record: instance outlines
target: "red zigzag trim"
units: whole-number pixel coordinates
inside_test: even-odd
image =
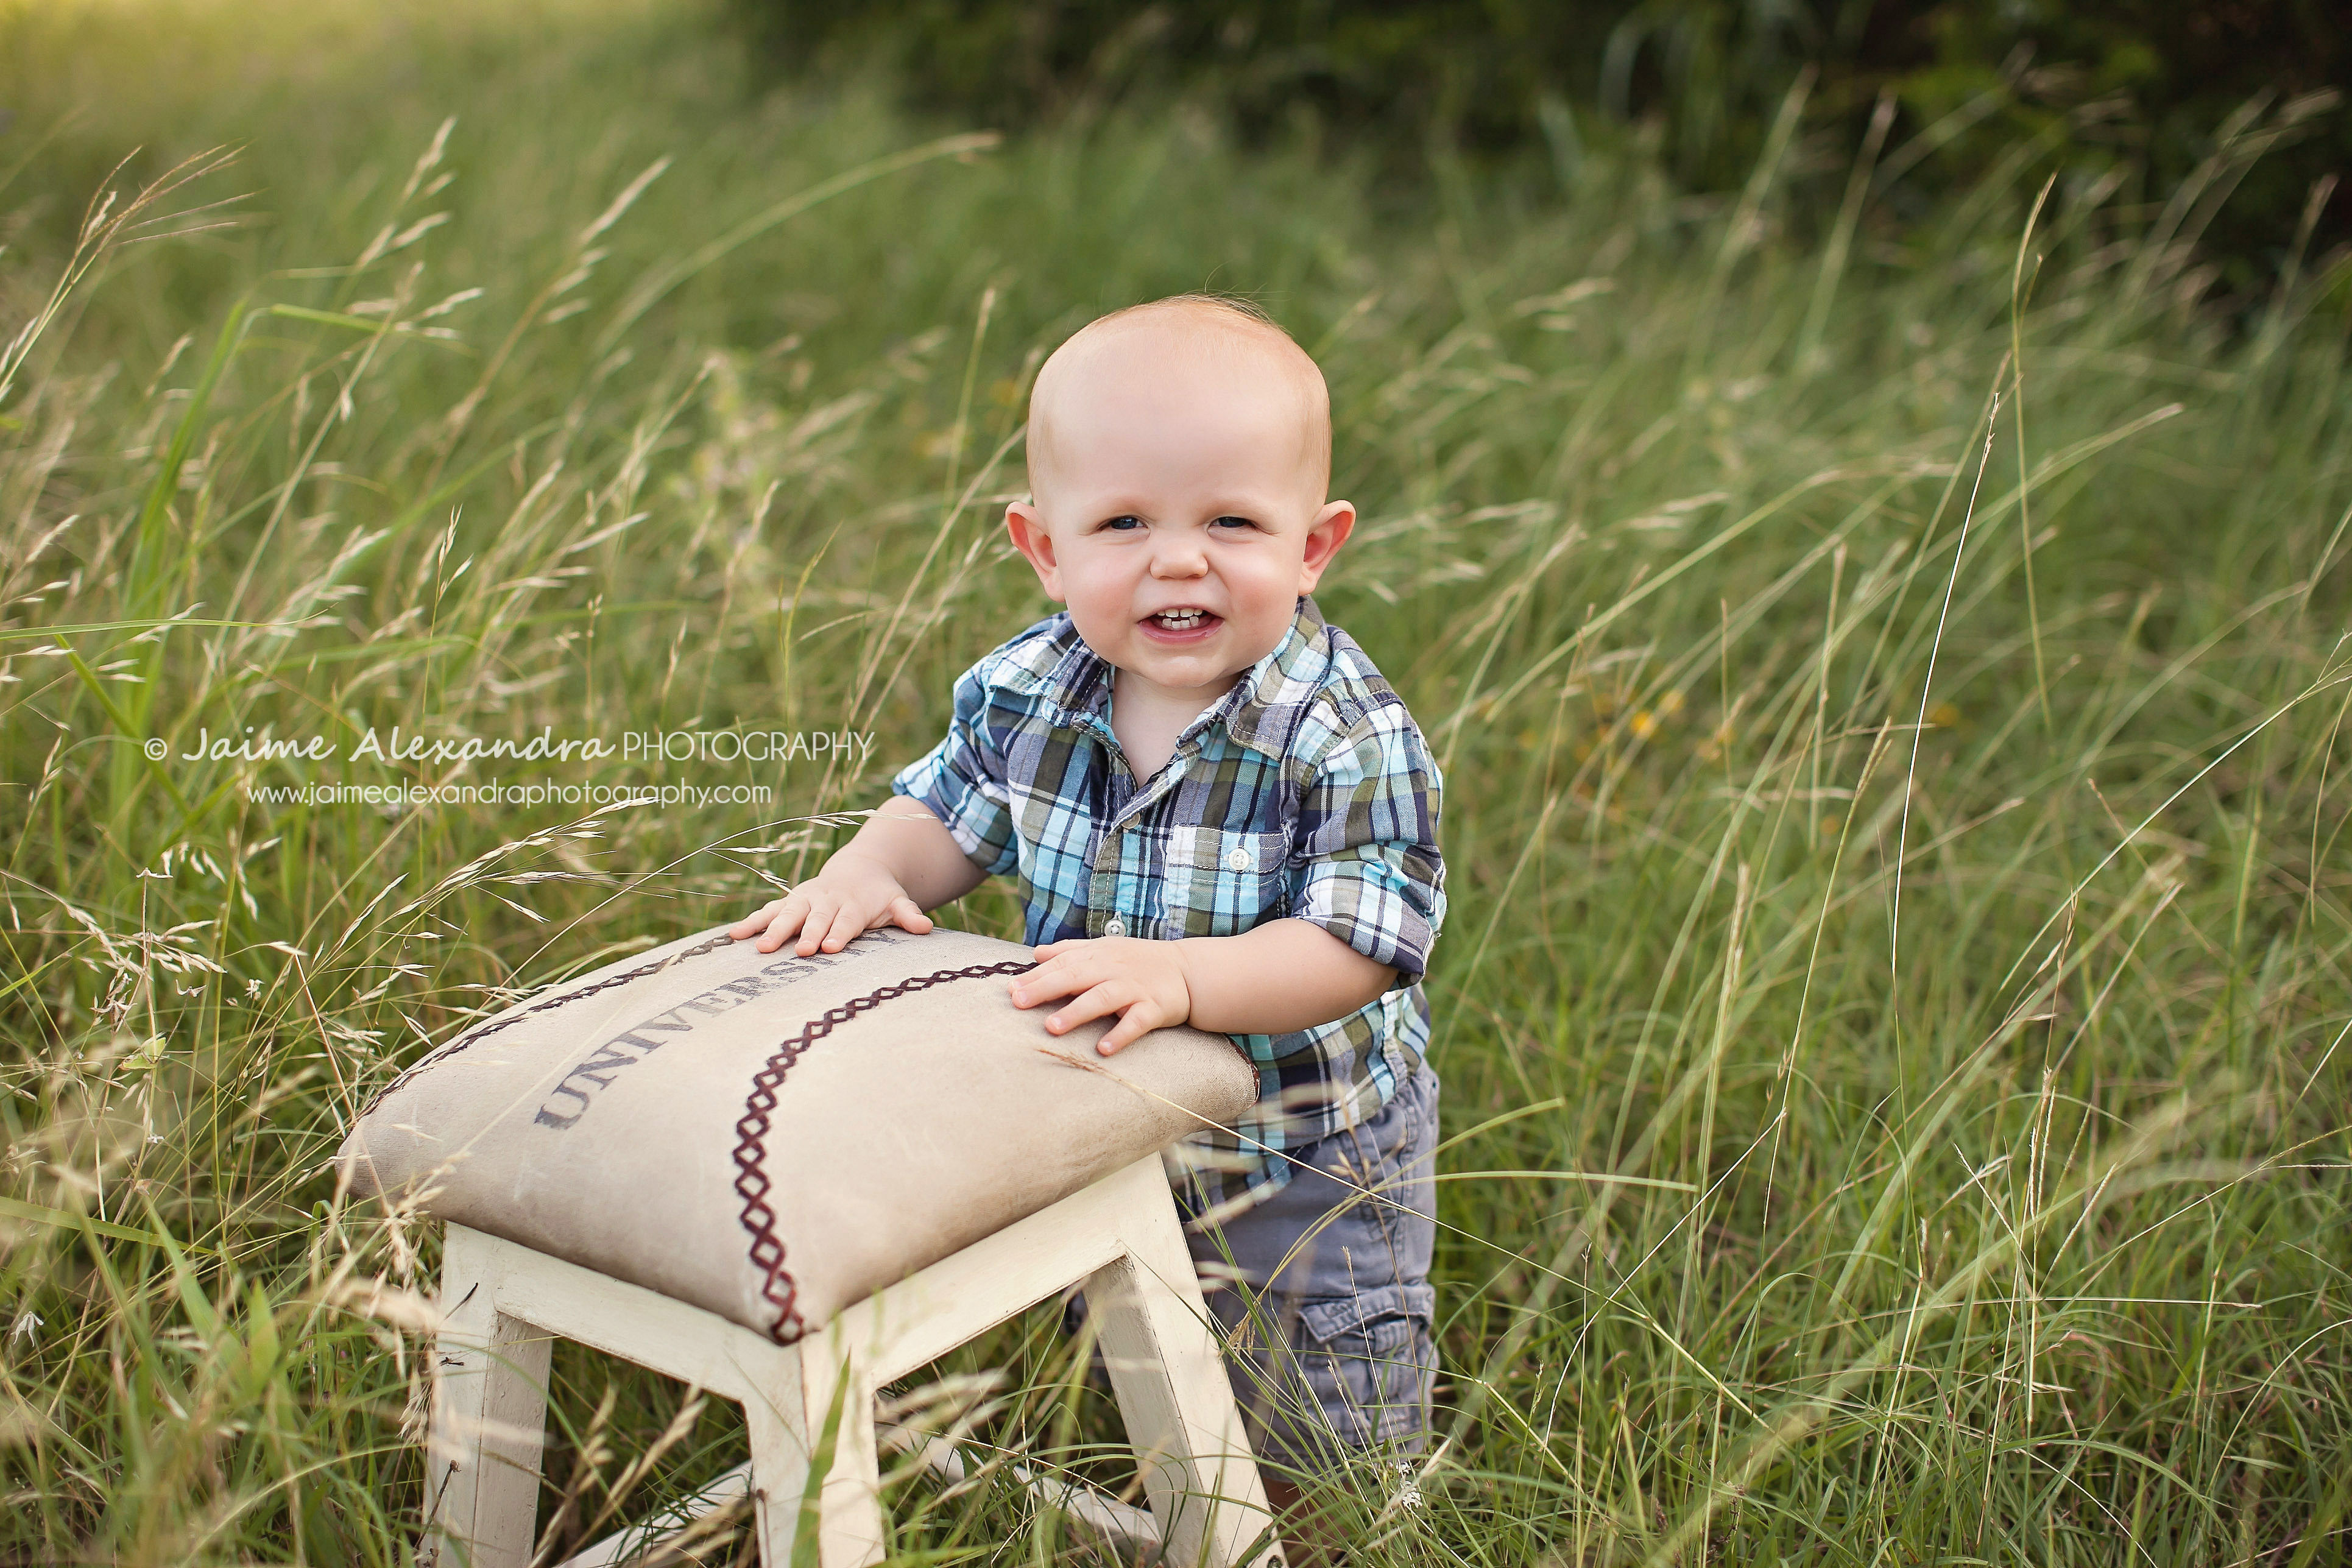
[[[764,1274],[760,1295],[778,1314],[768,1333],[778,1344],[791,1344],[807,1331],[796,1308],[797,1284],[785,1266],[785,1247],[776,1233],[778,1217],[766,1200],[773,1186],[763,1169],[766,1144],[782,1081],[801,1056],[839,1026],[889,1001],[953,981],[1019,974],[1036,967],[1029,962],[1006,962],[943,971],[910,978],[851,999],[812,1020],[772,1054],[753,1079],[744,1114],[735,1125],[740,1139],[732,1156],[740,1173],[732,1185],[744,1203],[739,1219],[751,1238],[750,1260]]]

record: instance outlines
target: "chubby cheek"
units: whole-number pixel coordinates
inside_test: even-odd
[[[1075,579],[1066,574],[1064,602],[1082,637],[1100,652],[1106,644],[1123,644],[1132,634],[1131,596],[1114,584],[1097,580]]]
[[[1260,628],[1269,625],[1286,626],[1294,616],[1297,597],[1310,591],[1303,567],[1296,562],[1267,567],[1253,574],[1246,584],[1235,584],[1236,605],[1246,606],[1244,618]]]

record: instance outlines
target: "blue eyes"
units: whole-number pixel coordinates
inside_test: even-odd
[[[1122,514],[1106,520],[1098,526],[1104,530],[1125,532],[1141,530],[1148,526],[1142,520],[1130,514]],[[1235,515],[1226,515],[1213,519],[1209,526],[1213,530],[1250,530],[1257,527],[1253,519]]]

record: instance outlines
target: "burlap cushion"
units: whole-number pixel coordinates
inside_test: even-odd
[[[1037,1012],[1012,1006],[1005,977],[1031,963],[1027,949],[965,932],[870,932],[836,955],[764,954],[710,931],[596,971],[470,1029],[398,1079],[352,1130],[338,1159],[355,1193],[415,1200],[426,1212],[651,1289],[787,1342],[863,1298],[1212,1121],[1229,1123],[1255,1096],[1255,1075],[1229,1039],[1188,1029],[1158,1030],[1108,1059],[1093,1050],[1107,1023],[1050,1037]]]

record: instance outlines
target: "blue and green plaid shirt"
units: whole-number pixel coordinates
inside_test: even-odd
[[[1170,762],[1150,779],[1136,779],[1109,725],[1112,668],[1081,640],[1066,613],[1038,623],[985,657],[955,683],[951,726],[939,746],[894,778],[893,791],[926,804],[978,866],[1019,879],[1030,943],[1120,935],[1154,939],[1234,935],[1285,916],[1313,921],[1398,974],[1391,990],[1345,1018],[1297,1033],[1233,1037],[1259,1069],[1259,1099],[1237,1127],[1189,1141],[1187,1207],[1213,1218],[1248,1205],[1288,1183],[1292,1163],[1279,1155],[1375,1114],[1424,1055],[1430,1015],[1420,982],[1446,905],[1436,834],[1441,776],[1409,711],[1360,648],[1304,597],[1286,637],[1183,731]]]

